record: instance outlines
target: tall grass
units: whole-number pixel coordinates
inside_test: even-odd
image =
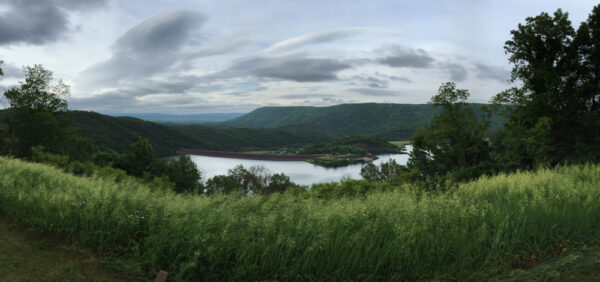
[[[149,274],[163,268],[180,280],[263,280],[268,279],[291,280],[358,280],[475,279],[490,269],[503,269],[530,261],[554,251],[558,247],[591,242],[600,236],[600,165],[573,166],[485,178],[462,185],[456,191],[437,195],[425,195],[405,189],[369,194],[365,197],[324,200],[288,194],[249,197],[218,196],[202,197],[150,190],[135,183],[114,183],[97,179],[75,177],[47,166],[0,158],[0,212],[10,215],[39,231],[76,240],[104,254],[127,257],[144,263]]]

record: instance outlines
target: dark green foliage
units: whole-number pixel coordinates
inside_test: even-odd
[[[134,176],[141,177],[144,172],[148,172],[150,168],[150,165],[154,162],[155,158],[152,146],[147,139],[139,138],[137,142],[134,143],[129,146],[130,149],[128,153],[118,158],[115,166],[126,171],[130,174]]]
[[[196,165],[189,156],[185,155],[180,155],[178,158],[174,159],[169,162],[168,176],[168,180],[175,183],[175,191],[179,193],[186,192],[199,192],[201,187],[200,182],[201,178],[201,174]]]
[[[93,151],[100,151],[113,150],[120,153],[128,152],[128,145],[135,142],[139,137],[147,139],[153,147],[156,155],[161,157],[174,155],[178,148],[186,148],[231,151],[242,151],[272,148],[278,148],[284,146],[297,145],[323,142],[333,140],[328,135],[311,132],[291,132],[276,130],[254,129],[219,129],[198,125],[165,125],[128,117],[113,117],[92,112],[76,111],[70,111],[64,114],[66,119],[71,120],[79,129],[77,133],[91,142]]]
[[[289,130],[282,130],[247,128],[214,128],[196,124],[189,125],[172,125],[171,128],[196,139],[205,141],[217,150],[230,151],[249,151],[263,149],[271,149],[317,143],[330,141],[334,139],[330,134],[311,131]]]
[[[76,111],[70,111],[64,114],[66,119],[73,121],[78,129],[78,134],[83,137],[89,140],[92,146],[92,150],[99,151],[113,150],[119,153],[126,153],[129,149],[129,145],[135,142],[140,138],[146,138],[152,146],[156,155],[160,157],[174,155],[177,149],[183,147],[201,149],[217,149],[203,140],[190,137],[167,126],[141,120],[136,118],[122,117],[113,117],[92,112]]]
[[[594,8],[587,21],[582,23],[576,32],[569,20],[568,15],[559,9],[552,15],[545,13],[527,18],[525,24],[520,24],[516,30],[511,31],[512,39],[506,42],[505,49],[510,56],[509,60],[513,65],[512,80],[522,82],[522,87],[513,88],[497,95],[493,101],[513,105],[504,112],[508,119],[504,129],[494,141],[498,153],[497,159],[504,169],[529,168],[542,164],[553,165],[566,162],[600,161],[600,4]]]
[[[23,157],[31,157],[31,147],[38,145],[43,145],[55,152],[62,152],[68,145],[69,133],[68,126],[56,114],[67,110],[67,104],[63,97],[68,94],[70,88],[61,81],[52,85],[53,73],[39,65],[35,65],[31,67],[24,67],[25,81],[18,86],[12,87],[5,91],[4,95],[10,105],[2,118],[6,123],[4,143],[8,154]]]
[[[30,159],[36,162],[48,164],[61,168],[66,168],[69,164],[69,157],[67,156],[54,154],[45,152],[45,148],[40,145],[31,148],[32,155]]]
[[[67,110],[67,103],[62,97],[66,96],[69,92],[69,87],[59,80],[57,84],[52,85],[53,75],[51,71],[45,69],[40,65],[35,65],[32,67],[24,67],[25,81],[20,83],[20,86],[11,88],[3,94],[9,100],[11,108],[22,110],[29,112],[48,112],[53,113]]]
[[[206,194],[210,194],[221,193],[226,194],[234,192],[241,192],[243,193],[245,189],[239,181],[234,177],[230,175],[216,175],[206,181],[204,189]]]
[[[283,173],[276,173],[271,176],[267,187],[261,191],[257,191],[257,192],[262,194],[279,193],[283,192],[287,189],[293,186],[296,186],[290,179],[288,176]]]
[[[312,164],[328,168],[342,167],[347,166],[353,164],[360,163],[364,162],[360,155],[351,155],[345,156],[325,156],[310,160],[306,161]]]
[[[371,193],[380,192],[391,191],[398,188],[387,183],[380,183],[363,180],[354,180],[351,179],[337,182],[313,184],[309,192],[306,193],[305,196],[321,199],[334,199],[347,198],[364,197]]]
[[[245,193],[268,194],[284,192],[288,188],[293,189],[299,186],[290,181],[289,177],[282,173],[278,174],[271,174],[270,171],[263,166],[252,166],[247,169],[240,165],[228,170],[228,174],[226,176],[218,175],[208,180],[205,185],[205,194],[223,193],[240,192]]]
[[[263,107],[243,116],[228,121],[212,124],[216,126],[247,128],[267,128],[291,130],[304,130],[320,132],[337,136],[374,136],[387,140],[405,140],[411,137],[417,128],[426,126],[430,118],[440,111],[431,105],[365,103],[367,104],[347,104],[325,107]],[[472,104],[475,112],[479,113],[480,104]]]
[[[150,182],[156,187],[167,188],[173,188],[177,193],[190,192],[198,192],[201,188],[201,174],[196,165],[188,155],[180,155],[179,157],[168,160],[155,158],[152,146],[147,139],[140,138],[138,141],[130,145],[130,149],[128,153],[123,155],[111,155],[111,153],[106,153],[99,156],[101,163],[114,163],[116,167],[122,169],[131,175],[145,179]]]
[[[398,147],[384,140],[372,137],[354,136],[346,137],[328,143],[311,145],[303,147],[299,150],[299,154],[325,154],[342,155],[346,154],[363,155],[367,153],[375,154],[390,153],[395,153],[399,152]]]
[[[389,181],[396,177],[399,177],[401,173],[408,173],[409,171],[407,167],[403,165],[397,164],[394,159],[390,159],[389,161],[381,163],[379,166],[370,163],[361,168],[360,175],[366,180],[374,182],[384,182]]]
[[[349,145],[340,145],[333,143],[327,143],[329,144],[311,145],[302,148],[299,152],[301,154],[331,154],[335,155],[346,154],[356,154],[361,155],[366,153],[366,151],[360,147]]]
[[[433,96],[430,103],[435,106],[441,108],[441,112],[432,118],[429,127],[418,130],[412,139],[413,149],[407,166],[417,174],[422,182],[429,183],[433,188],[438,183],[446,178],[455,181],[463,181],[475,178],[490,171],[491,164],[489,143],[485,139],[485,135],[489,127],[489,121],[485,118],[478,119],[470,106],[465,101],[469,95],[468,91],[463,89],[457,89],[453,82],[443,83],[440,87],[437,95]]]

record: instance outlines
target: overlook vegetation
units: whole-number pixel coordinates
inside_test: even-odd
[[[299,276],[318,280],[337,279],[356,280],[485,279],[499,273],[526,265],[535,264],[569,249],[596,244],[600,231],[600,188],[600,167],[596,165],[569,166],[486,178],[461,185],[455,190],[439,194],[423,193],[404,185],[399,186],[362,181],[350,181],[313,186],[311,190],[290,190],[282,194],[249,197],[234,194],[203,197],[176,194],[163,190],[153,191],[142,185],[127,181],[116,183],[108,180],[76,177],[43,165],[0,158],[0,211],[40,232],[77,241],[102,254],[118,256],[137,262],[150,275],[161,269],[169,271],[175,279],[200,281],[229,280],[294,279]]]

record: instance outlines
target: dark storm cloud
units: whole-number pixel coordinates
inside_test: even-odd
[[[69,12],[89,9],[98,7],[104,5],[106,1],[102,0],[79,1],[75,0],[3,0],[4,7],[9,10],[0,14],[0,45],[16,44],[20,43],[37,45],[58,40],[70,31]]]
[[[397,96],[400,94],[396,91],[386,90],[379,89],[363,88],[354,88],[349,90],[363,95],[372,96],[382,97],[385,96]]]
[[[500,82],[506,83],[510,77],[510,71],[501,67],[487,65],[482,63],[475,63],[476,73],[477,78],[496,80]]]
[[[152,17],[130,29],[113,44],[113,56],[109,59],[92,66],[83,72],[79,80],[82,85],[92,89],[102,87],[117,87],[120,82],[154,75],[159,72],[167,70],[181,58],[181,50],[188,42],[193,32],[203,24],[204,18],[201,14],[188,11],[177,11]]]
[[[463,81],[467,78],[468,73],[467,69],[463,66],[459,64],[455,63],[444,63],[443,65],[442,63],[442,68],[448,72],[452,81],[462,82]]]
[[[433,66],[435,59],[428,54],[425,50],[421,49],[413,49],[395,45],[378,50],[377,52],[385,54],[383,57],[378,59],[377,62],[392,67],[424,68],[428,68]]]

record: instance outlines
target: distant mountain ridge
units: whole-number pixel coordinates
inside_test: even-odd
[[[179,115],[179,114],[150,113],[149,113],[110,113],[106,115],[117,117],[132,117],[137,118],[148,121],[164,123],[185,124],[198,123],[213,122],[217,122],[229,120],[243,115],[247,113],[212,113],[190,114]]]
[[[291,106],[293,107],[265,107],[259,108],[247,114],[228,121],[210,124],[213,126],[241,128],[264,128],[288,130],[308,130],[327,133],[337,136],[352,136],[356,135],[380,137],[388,140],[397,139],[407,139],[411,137],[417,128],[427,126],[432,116],[440,112],[440,109],[428,104],[361,103],[363,104],[343,104],[325,107]],[[476,113],[480,113],[480,107],[485,104],[472,104]]]

